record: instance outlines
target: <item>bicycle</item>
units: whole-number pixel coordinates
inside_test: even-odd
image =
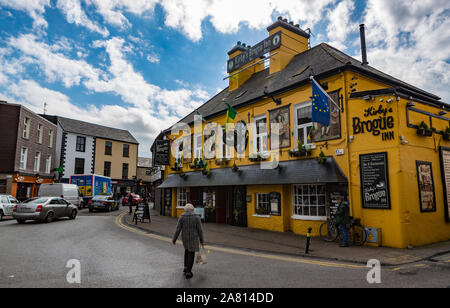
[[[322,239],[326,242],[334,242],[338,240],[342,241],[342,235],[336,223],[335,215],[333,213],[325,223],[321,225],[319,232]],[[361,224],[360,219],[355,219],[352,217],[350,217],[351,220],[349,234],[349,238],[352,245],[357,246],[362,246],[366,243],[368,235],[365,229]]]

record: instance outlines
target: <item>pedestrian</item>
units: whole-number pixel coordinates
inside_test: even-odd
[[[173,237],[173,245],[175,245],[181,231],[182,237],[183,245],[185,249],[184,264],[184,272],[186,279],[191,279],[193,276],[192,270],[194,263],[195,257],[195,253],[199,251],[199,244],[204,245],[204,240],[202,226],[200,217],[194,213],[194,206],[191,204],[187,204],[184,209],[184,214],[180,218],[177,225],[176,231]]]
[[[128,197],[129,214],[130,215],[132,214],[133,202],[133,197],[131,193],[130,193]]]
[[[336,214],[336,224],[337,224],[342,235],[342,242],[339,247],[349,247],[349,238],[350,218],[350,214],[349,203],[345,200],[346,198],[345,197],[341,195],[337,197],[338,207]]]

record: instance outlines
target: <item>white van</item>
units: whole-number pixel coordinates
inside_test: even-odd
[[[43,184],[40,186],[38,196],[41,197],[60,197],[64,199],[68,202],[80,208],[84,206],[82,197],[77,185],[71,184],[66,184],[57,183],[53,184]]]

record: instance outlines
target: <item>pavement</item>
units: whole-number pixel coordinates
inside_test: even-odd
[[[306,255],[306,236],[299,235],[289,232],[284,233],[210,223],[204,223],[205,244],[228,248],[235,248],[259,252],[280,254],[335,261],[365,264],[371,259],[379,260],[383,266],[399,266],[424,261],[441,261],[442,256],[447,259],[450,252],[450,242],[446,242],[408,249],[401,249],[371,246],[342,248],[336,243],[328,243],[316,237],[311,238],[310,251]],[[122,221],[125,225],[153,234],[168,238],[172,238],[177,222],[176,218],[161,216],[156,211],[151,210],[152,221],[135,224],[127,213],[123,212]]]

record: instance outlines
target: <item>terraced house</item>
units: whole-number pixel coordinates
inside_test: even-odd
[[[172,216],[180,216],[186,203],[191,201],[207,221],[246,227],[303,234],[311,227],[314,235],[318,235],[320,225],[336,210],[336,196],[343,195],[349,199],[352,217],[361,219],[362,224],[371,229],[370,243],[400,248],[450,240],[450,127],[449,106],[438,97],[369,66],[362,47],[363,61],[359,61],[326,44],[309,47],[309,34],[296,25],[280,18],[268,28],[268,38],[253,47],[239,43],[228,53],[229,86],[181,121],[190,127],[189,137],[168,128],[157,142],[171,146],[170,161],[160,160],[160,164],[167,165],[164,183],[159,188],[164,196],[162,206],[169,208]],[[328,93],[329,125],[313,123],[312,116],[314,107],[311,76]],[[245,142],[235,143],[226,141],[238,135],[246,136]],[[200,129],[194,129],[195,117],[200,115],[205,119],[199,125]],[[261,164],[275,161],[276,169],[264,169]],[[231,119],[236,128],[230,132],[224,126]],[[205,157],[205,150],[215,152],[217,157]],[[160,158],[167,154],[167,147],[161,146]],[[279,131],[270,131],[273,123],[281,127]],[[211,138],[217,143],[208,143]]]
[[[60,175],[60,181],[69,183],[71,175],[81,175],[96,174],[110,177],[112,180],[113,191],[124,194],[136,190],[136,183],[138,148],[139,144],[129,131],[125,130],[108,127],[57,116],[45,115],[45,117],[57,125],[57,161],[64,171]]]

